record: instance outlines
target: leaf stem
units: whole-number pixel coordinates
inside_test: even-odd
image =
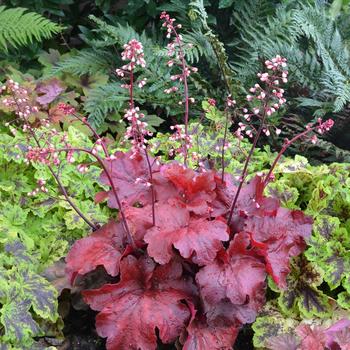
[[[112,189],[113,194],[116,200],[118,207],[118,209],[122,218],[122,222],[130,245],[136,250],[137,248],[128,225],[124,211],[115,186],[113,180],[109,171],[103,161],[98,155],[93,153],[91,150],[83,148],[63,148],[59,149],[55,149],[55,152],[61,153],[62,152],[69,152],[73,151],[78,152],[84,152],[95,158],[100,165],[104,171],[107,177],[109,182]]]
[[[241,177],[240,177],[239,181],[239,185],[232,203],[231,206],[228,219],[228,225],[230,225],[232,218],[234,209],[236,204],[243,185],[247,174],[247,168],[257,144],[257,142],[259,138],[264,127],[266,116],[266,103],[263,110],[263,114],[260,125],[253,142],[252,146],[248,155],[245,162]]]
[[[224,181],[225,163],[224,159],[225,151],[226,137],[227,139],[228,123],[229,114],[226,107],[225,112],[225,117],[226,115],[225,122],[225,126],[223,142],[222,146],[221,159],[222,172],[221,176],[222,184]]]
[[[283,146],[274,160],[267,175],[265,177],[263,185],[264,187],[265,188],[271,180],[273,171],[277,164],[280,159],[289,146],[299,139],[306,135],[310,132],[316,129],[316,127],[312,127],[312,128],[307,129],[303,132],[297,135],[290,140],[286,140],[283,145]]]

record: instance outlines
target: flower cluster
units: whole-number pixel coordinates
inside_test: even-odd
[[[185,79],[185,77],[189,77],[192,72],[194,73],[198,71],[198,68],[189,66],[185,63],[184,58],[184,52],[183,50],[185,45],[183,42],[182,35],[178,34],[177,30],[182,28],[180,24],[174,25],[175,19],[170,17],[166,12],[162,12],[160,18],[163,22],[162,26],[167,29],[167,33],[166,37],[170,39],[172,35],[174,38],[167,46],[167,54],[170,59],[167,63],[168,67],[178,66],[182,67],[182,72],[179,74],[174,74],[169,78],[173,81],[177,81],[183,82]],[[177,91],[177,89],[168,89],[168,93]]]
[[[57,109],[63,113],[65,115],[71,115],[75,113],[77,113],[76,112],[75,108],[68,104],[64,103],[60,103],[57,105]]]
[[[1,89],[1,93],[6,94],[5,98],[1,102],[7,107],[14,112],[17,117],[22,120],[23,128],[24,132],[28,131],[31,127],[29,120],[30,117],[35,115],[39,110],[37,106],[32,102],[28,95],[28,90],[25,88],[19,85],[19,83],[9,79]],[[41,119],[41,124],[45,125],[49,122],[45,119]]]
[[[146,146],[148,142],[146,138],[148,136],[152,136],[152,133],[147,129],[148,123],[141,120],[145,117],[144,113],[140,113],[139,107],[134,107],[136,108],[131,108],[125,111],[124,118],[129,122],[129,126],[127,127],[126,132],[124,136],[125,140],[131,140],[132,150],[134,156],[139,153],[141,149],[145,150],[147,146]]]
[[[129,79],[128,83],[122,84],[122,87],[129,89],[130,95],[129,108],[125,110],[124,118],[128,123],[129,125],[124,136],[125,140],[131,140],[132,153],[134,157],[142,150],[146,150],[147,146],[147,136],[152,136],[152,133],[147,128],[148,124],[141,120],[146,116],[142,113],[140,113],[139,107],[134,107],[133,92],[135,84],[141,89],[147,84],[147,78],[140,79],[139,81],[134,81],[134,69],[138,66],[145,67],[146,63],[144,56],[143,47],[141,43],[135,39],[131,39],[128,44],[124,45],[124,50],[122,53],[122,60],[128,60],[129,62],[120,69],[116,70],[117,75],[121,77],[125,77],[126,73],[129,73],[128,77]]]
[[[188,66],[185,60],[184,48],[185,46],[181,34],[178,34],[178,29],[181,29],[181,24],[175,25],[175,19],[170,17],[166,12],[162,12],[160,18],[163,22],[162,26],[168,31],[166,37],[170,39],[173,35],[173,40],[167,44],[167,54],[169,58],[167,64],[169,68],[175,66],[180,68],[181,72],[171,75],[170,79],[174,82],[178,81],[183,84],[183,99],[178,102],[181,106],[183,103],[185,107],[184,120],[184,136],[177,131],[177,133],[174,137],[178,140],[182,140],[184,143],[182,147],[182,151],[184,158],[184,164],[187,165],[187,154],[190,147],[190,138],[188,132],[189,110],[189,104],[195,102],[194,98],[190,97],[187,80],[191,73],[195,73],[199,70],[195,67]],[[168,94],[178,91],[178,87],[171,87],[163,91]],[[176,126],[175,129],[179,129]]]
[[[330,131],[334,124],[334,120],[330,119],[329,119],[324,122],[323,122],[321,118],[318,118],[317,122],[315,126],[311,124],[306,125],[306,130],[308,131],[313,129],[318,133],[322,135],[323,134],[326,132]],[[318,140],[317,136],[315,133],[311,138],[311,142],[312,144],[316,144]]]
[[[116,69],[116,72],[118,76],[124,77],[127,70],[129,72],[134,70],[136,66],[141,66],[143,69],[146,65],[146,63],[144,57],[143,47],[142,43],[141,43],[135,39],[131,39],[128,43],[124,45],[124,50],[121,55],[123,61],[130,61],[120,69]]]
[[[287,60],[278,55],[275,57],[264,62],[268,72],[258,73],[257,75],[261,83],[257,83],[249,89],[250,94],[246,95],[246,99],[250,104],[250,108],[243,108],[243,117],[246,122],[244,123],[240,123],[238,128],[236,131],[236,136],[241,140],[245,134],[248,137],[252,138],[256,132],[253,123],[256,119],[264,124],[262,131],[267,137],[271,135],[271,127],[268,122],[268,118],[280,109],[282,105],[286,103],[286,100],[284,96],[285,90],[279,86],[288,81]],[[275,128],[275,132],[278,136],[282,131],[278,128]]]

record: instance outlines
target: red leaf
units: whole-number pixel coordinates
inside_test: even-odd
[[[95,198],[94,200],[96,204],[100,203],[106,199],[107,197],[108,199],[108,192],[104,191],[101,191],[96,193]]]
[[[327,338],[325,333],[323,329],[319,327],[315,327],[313,330],[309,325],[299,325],[296,329],[296,333],[300,336],[301,340],[300,350],[323,350],[327,347],[325,347]]]
[[[136,240],[143,240],[146,230],[152,227],[152,205],[148,205],[142,208],[131,207],[127,207],[123,210],[131,233]]]
[[[194,319],[187,328],[188,337],[186,341],[183,346],[183,350],[231,350],[239,331],[239,328],[231,326],[208,326],[205,322]]]
[[[99,335],[107,338],[107,350],[127,350],[131,349],[154,350],[157,346],[157,338],[155,332],[158,328],[160,340],[165,343],[171,343],[179,336],[190,316],[189,308],[180,301],[191,297],[187,290],[193,290],[189,281],[186,286],[181,278],[182,270],[176,262],[157,268],[150,258],[142,258],[138,260],[131,255],[121,261],[121,279],[119,283],[112,285],[106,285],[100,289],[83,292],[86,302],[94,309],[100,311],[96,318],[96,328]]]
[[[299,342],[297,338],[297,337],[291,334],[283,334],[278,336],[272,337],[267,341],[267,345],[266,345],[269,350],[298,350],[299,346]]]
[[[131,153],[115,152],[115,159],[109,160],[104,160],[105,165],[109,171],[113,182],[116,188],[121,201],[126,203],[129,205],[133,205],[138,202],[144,205],[150,203],[151,203],[151,190],[146,184],[149,180],[149,175],[146,161],[140,154],[131,159]],[[108,191],[108,206],[112,208],[118,208],[117,203],[112,191]],[[100,179],[103,184],[110,186],[110,183],[105,172],[102,172]],[[138,179],[142,179],[142,181],[135,181]]]
[[[61,83],[58,79],[54,78],[44,83],[39,84],[36,90],[39,95],[40,93],[40,96],[36,98],[37,102],[38,102],[42,105],[46,105],[50,103],[56,99],[65,89],[66,88],[63,88]]]
[[[299,254],[305,249],[305,239],[310,236],[312,228],[312,219],[304,214],[300,211],[293,211],[283,208],[279,208],[273,217],[268,212],[268,216],[252,216],[246,219],[245,224],[245,230],[251,234],[253,245],[257,247],[265,258],[267,265],[267,270],[272,276],[275,282],[282,288],[286,286],[286,276],[290,271],[289,262],[290,258]]]
[[[172,182],[179,191],[179,200],[185,204],[188,210],[198,215],[204,215],[209,213],[211,208],[210,204],[216,196],[214,190],[216,186],[214,173],[210,171],[209,172],[197,173],[191,169],[186,168],[176,163],[172,163],[161,168],[161,174]]]
[[[149,169],[146,159],[140,154],[138,154],[132,158],[131,157],[132,153],[115,152],[115,159],[103,161],[110,172],[111,177],[122,203],[125,203],[131,206],[138,202],[143,205],[152,204],[152,199],[151,188],[146,184],[150,182]],[[153,159],[150,156],[153,180],[153,186],[157,201],[163,202],[176,195],[178,192],[172,183],[171,183],[159,173],[159,166],[155,164]],[[112,208],[117,208],[117,203],[114,195],[112,191],[105,192],[108,196],[108,206]],[[109,180],[105,172],[102,172],[100,179],[103,184],[110,186]],[[98,197],[102,197],[101,192]]]
[[[123,249],[124,232],[122,225],[112,220],[89,236],[75,242],[68,254],[66,258],[67,267],[66,269],[72,284],[78,274],[83,275],[94,270],[97,266],[102,265],[111,276],[117,276],[119,272],[119,261],[124,248]]]
[[[169,262],[173,255],[173,247],[179,250],[182,257],[187,258],[192,257],[193,262],[199,265],[204,265],[214,260],[217,252],[223,247],[221,241],[227,241],[229,237],[226,224],[219,220],[209,221],[205,219],[191,218],[187,210],[179,206],[173,206],[167,204],[157,208],[156,225],[147,231],[144,239],[148,245],[148,252],[158,263],[163,264]]]
[[[240,233],[236,235],[231,243],[226,255],[226,259],[217,260],[201,269],[197,274],[196,281],[200,288],[200,293],[205,303],[205,307],[208,318],[213,321],[222,317],[234,323],[238,319],[241,323],[252,322],[263,302],[264,298],[265,279],[266,277],[265,266],[256,255],[255,251],[246,249],[250,243],[249,238],[247,234]]]
[[[165,165],[161,168],[161,172],[165,178],[169,179],[179,190],[187,195],[190,194],[194,194],[200,192],[211,192],[215,189],[216,185],[214,178],[214,173],[210,171],[209,172],[197,173],[193,170],[185,167],[177,163],[170,163],[172,164]]]

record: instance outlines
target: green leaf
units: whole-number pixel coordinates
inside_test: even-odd
[[[342,308],[350,310],[350,293],[346,292],[342,292],[338,294],[337,302]]]
[[[253,324],[252,327],[254,331],[253,343],[256,348],[264,348],[267,346],[267,342],[272,338],[280,335],[292,333],[298,323],[294,319],[290,317],[286,318],[280,313],[277,306],[271,303],[267,303],[264,307],[260,315]]]
[[[104,223],[108,221],[108,216],[105,209],[101,211],[100,206],[90,201],[80,201],[77,205],[79,208],[90,221],[97,223]],[[64,216],[65,223],[67,227],[71,230],[76,229],[86,229],[87,225],[83,219],[78,215],[76,211],[72,210],[72,208],[65,203],[62,203],[62,205],[65,205],[68,210]]]
[[[319,268],[311,263],[307,262],[304,257],[297,257],[293,263],[291,272],[287,278],[287,286],[285,290],[279,290],[277,286],[269,279],[269,284],[270,288],[280,294],[278,298],[278,303],[281,309],[285,314],[298,316],[300,314],[303,318],[324,317],[330,314],[330,308],[329,297],[317,288],[323,282],[323,276]]]
[[[52,22],[39,14],[31,12],[26,13],[26,9],[20,7],[7,9],[3,6],[0,6],[0,50],[7,52],[9,46],[16,48],[34,43],[33,40],[42,41],[43,39],[47,39],[51,37],[62,30],[62,27]]]
[[[294,187],[289,186],[288,181],[282,178],[277,181],[273,182],[269,184],[266,191],[268,195],[272,196],[279,199],[284,207],[286,207],[292,209],[298,209],[298,206],[296,204],[299,197],[299,190]]]
[[[2,324],[4,327],[4,334],[3,339],[15,343],[25,344],[29,349],[32,342],[33,342],[32,337],[40,335],[40,330],[37,323],[33,320],[32,316],[29,311],[31,304],[30,300],[26,299],[22,300],[14,300],[13,301],[4,305],[0,311],[1,315],[0,319]]]
[[[57,307],[57,297],[58,297],[56,289],[44,278],[28,270],[26,271],[21,271],[20,275],[23,283],[22,288],[23,295],[30,300],[32,307],[36,314],[45,319],[55,322],[58,318]]]
[[[230,7],[234,2],[234,0],[220,0],[219,3],[219,9],[222,9]]]

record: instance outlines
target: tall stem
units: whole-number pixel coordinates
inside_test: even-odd
[[[58,175],[54,172],[53,168],[49,165],[47,165],[50,172],[54,178],[58,185],[62,193],[66,200],[70,205],[75,212],[91,227],[93,231],[96,231],[98,228],[95,224],[90,221],[82,212],[73,202],[70,198],[65,188],[60,180]],[[29,128],[30,132],[35,142],[39,148],[41,147],[40,142],[36,136],[35,132],[34,131],[30,126]],[[21,109],[18,103],[16,96],[13,95],[13,98],[16,104],[18,110],[20,110]]]
[[[95,158],[100,165],[104,171],[107,177],[109,182],[112,189],[112,191],[117,203],[119,212],[122,218],[122,222],[129,242],[135,250],[137,248],[136,246],[130,230],[128,226],[125,214],[120,200],[111,175],[103,161],[99,156],[95,154],[90,150],[82,148],[63,148],[61,149],[56,149],[55,152],[67,152],[69,151],[84,152]]]
[[[91,227],[93,231],[95,231],[99,228],[89,220],[73,202],[70,198],[65,188],[60,180],[58,175],[54,172],[53,168],[48,164],[47,167],[57,183],[62,193],[66,200],[70,205],[83,220]],[[35,132],[31,129],[29,129],[38,147],[41,147],[39,141],[36,136]]]
[[[226,117],[225,120],[225,126],[223,142],[221,156],[221,160],[222,172],[221,177],[222,183],[224,182],[225,164],[224,158],[225,152],[225,147],[227,135],[228,127],[228,122],[229,114],[226,108],[225,113]]]
[[[271,180],[273,171],[277,164],[280,159],[289,146],[296,141],[315,129],[315,127],[311,128],[310,128],[299,134],[290,140],[286,141],[276,157],[273,162],[268,173],[265,177],[264,182],[264,188],[267,186],[270,181]]]
[[[144,148],[144,153],[147,164],[149,175],[149,181],[151,185],[152,208],[152,224],[154,227],[155,223],[155,193],[153,184],[153,180],[152,167],[150,161],[149,156],[147,152],[147,148]],[[135,108],[134,107],[133,92],[134,81],[134,77],[133,70],[131,70],[130,73],[130,86],[129,90],[130,96],[130,100],[129,104],[131,109]],[[136,128],[138,131],[140,138],[141,134],[138,126],[136,122]]]
[[[184,165],[187,166],[188,148],[187,149],[189,135],[188,134],[189,109],[189,95],[188,91],[187,72],[187,67],[183,50],[180,37],[179,36],[175,28],[172,25],[172,29],[176,38],[179,48],[179,53],[182,69],[182,73],[184,85],[184,89],[185,111],[184,121],[185,127],[185,134],[184,155]]]
[[[266,106],[264,106],[264,109],[262,118],[261,123],[255,137],[251,148],[247,158],[246,159],[240,180],[239,185],[232,203],[231,206],[228,219],[228,225],[230,225],[232,218],[234,209],[238,199],[241,190],[244,183],[247,172],[248,165],[251,159],[253,153],[256,147],[257,142],[259,138],[264,127],[266,116]]]

